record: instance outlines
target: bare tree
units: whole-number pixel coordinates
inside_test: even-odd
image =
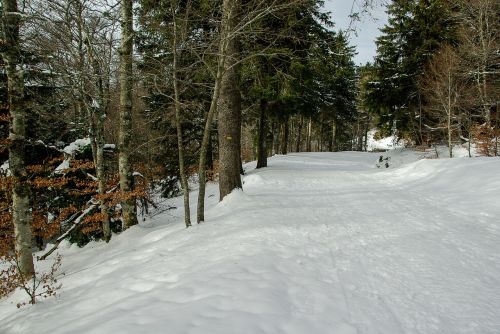
[[[90,138],[98,185],[98,191],[101,196],[100,201],[103,234],[105,239],[109,240],[111,236],[108,209],[106,201],[103,197],[106,193],[106,180],[104,154],[105,136],[105,124],[110,106],[111,79],[115,71],[115,60],[118,26],[118,18],[113,11],[107,11],[109,5],[105,2],[99,2],[87,0],[64,1],[60,0],[31,0],[34,28],[32,34],[32,47],[37,53],[46,57],[48,65],[54,73],[58,74],[59,84],[63,87],[62,94],[68,94],[65,98],[69,103],[74,105],[77,112],[86,122],[85,126]]]
[[[136,201],[130,194],[134,187],[133,182],[133,173],[130,158],[130,149],[132,133],[132,94],[133,84],[132,80],[133,70],[133,43],[134,39],[132,5],[132,0],[122,0],[121,7],[121,30],[122,35],[121,39],[120,58],[120,119],[119,142],[119,165],[120,187],[121,191],[124,195],[124,199],[121,204],[122,208],[123,229],[137,224]]]
[[[99,195],[104,196],[106,193],[106,182],[104,152],[105,139],[104,134],[104,128],[110,101],[110,73],[106,58],[98,58],[98,52],[106,52],[110,40],[114,40],[114,30],[110,31],[109,36],[106,30],[102,31],[97,29],[101,28],[100,23],[107,27],[109,23],[115,29],[115,23],[101,22],[99,16],[90,17],[98,22],[94,25],[97,30],[91,31],[88,26],[84,26],[84,37],[87,50],[87,56],[93,75],[93,79],[98,82],[94,89],[91,88],[82,93],[86,96],[87,104],[88,117],[90,121],[90,131],[89,131],[95,158],[96,173]],[[100,206],[102,221],[102,228],[105,240],[109,241],[111,237],[110,223],[108,209],[105,198],[100,197]],[[91,83],[87,82],[87,87],[91,87]]]
[[[8,101],[11,120],[9,134],[9,162],[13,183],[12,206],[15,235],[15,247],[19,270],[23,276],[29,276],[34,274],[34,268],[32,254],[32,242],[31,223],[32,217],[30,209],[30,190],[28,185],[25,161],[26,129],[26,116],[24,90],[24,78],[21,60],[20,27],[22,14],[18,11],[17,0],[3,0],[3,28],[2,55],[6,65],[8,81]]]
[[[181,104],[180,100],[178,72],[179,68],[178,59],[178,42],[185,42],[187,37],[186,34],[191,1],[188,0],[185,10],[185,14],[181,24],[181,29],[179,29],[176,16],[176,12],[179,10],[177,1],[172,0],[171,6],[173,21],[173,28],[172,51],[173,55],[172,64],[172,75],[174,95],[174,104],[176,123],[178,150],[179,170],[181,181],[181,186],[183,191],[184,205],[184,216],[186,228],[191,226],[190,209],[188,178],[185,165],[185,159],[181,113]]]
[[[221,84],[227,56],[226,54],[230,37],[229,25],[224,23],[229,19],[229,15],[227,12],[223,12],[223,18],[221,24],[221,30],[219,40],[219,47],[215,80],[212,97],[209,110],[207,114],[200,150],[199,164],[198,168],[199,188],[197,208],[197,223],[201,223],[205,220],[204,216],[206,184],[206,162],[212,124],[217,108],[217,101],[218,101],[221,89]]]
[[[495,87],[494,81],[498,74],[498,63],[500,62],[498,29],[499,25],[498,15],[500,8],[500,3],[495,0],[461,0],[457,2],[459,10],[458,17],[460,24],[460,31],[459,38],[461,42],[461,51],[469,69],[469,75],[474,78],[476,85],[478,104],[482,109],[487,128],[491,128],[491,110],[498,99],[498,87]]]
[[[455,50],[451,46],[445,45],[432,60],[426,69],[419,84],[421,89],[429,101],[428,109],[432,112],[437,112],[440,119],[444,119],[450,158],[453,158],[453,133],[457,126],[455,124],[457,120],[461,94],[464,88],[464,81],[461,77],[461,62]]]

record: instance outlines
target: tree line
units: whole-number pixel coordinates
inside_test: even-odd
[[[3,255],[14,255],[19,271],[28,276],[34,273],[32,248],[55,244],[45,257],[65,238],[80,245],[95,239],[110,240],[112,235],[138,223],[136,211],[155,204],[150,195],[159,192],[166,197],[184,195],[184,224],[191,227],[189,192],[195,180],[199,188],[196,222],[203,223],[206,182],[217,178],[221,199],[234,190],[242,187],[243,162],[256,159],[259,168],[266,167],[268,156],[296,151],[355,149],[352,138],[361,138],[356,101],[358,72],[353,60],[354,52],[345,33],[335,30],[329,15],[322,10],[323,1],[315,0],[160,0],[121,1],[101,0],[2,0],[0,93],[4,102],[1,107],[2,162],[0,223]]]
[[[442,143],[449,147],[449,156],[453,157],[453,145],[466,144],[471,155],[471,148],[474,144],[482,155],[498,156],[499,118],[498,114],[500,57],[499,52],[498,24],[499,2],[492,0],[461,0],[457,1],[439,0],[414,0],[409,1],[392,1],[388,6],[389,21],[381,30],[381,35],[377,40],[377,54],[374,64],[367,65],[363,70],[363,78],[361,83],[363,107],[374,115],[375,123],[384,135],[394,132],[419,146],[429,146]]]
[[[105,240],[137,223],[138,211],[147,211],[157,193],[164,197],[183,196],[185,227],[205,221],[206,182],[217,179],[221,199],[242,186],[243,162],[257,160],[257,168],[266,168],[269,155],[306,151],[367,150],[368,131],[376,126],[379,136],[394,135],[420,147],[448,144],[450,158],[455,144],[475,145],[483,155],[498,155],[498,3],[493,0],[392,0],[388,6],[389,21],[378,38],[375,62],[357,67],[353,60],[355,49],[349,45],[349,32],[337,31],[321,0],[87,0],[1,0],[0,51],[0,140],[0,193],[0,254],[14,259],[20,272],[30,277],[34,271],[32,249],[55,245],[41,257],[48,257],[63,239],[83,245],[92,240]],[[198,186],[198,202],[190,203],[189,191]],[[363,1],[363,8],[368,11],[373,1]],[[196,216],[190,213],[196,203]]]

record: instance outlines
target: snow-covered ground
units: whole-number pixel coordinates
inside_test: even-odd
[[[385,151],[403,151],[407,145],[411,147],[414,145],[409,145],[404,139],[400,139],[395,135],[378,139],[374,139],[378,131],[377,129],[371,129],[367,135],[367,151],[371,152],[376,151],[382,152]],[[427,157],[440,158],[444,158],[449,157],[449,148],[445,145],[439,145],[428,148],[425,154]],[[453,144],[453,157],[469,157],[468,144],[464,143],[465,144]],[[473,143],[470,148],[470,156],[475,157],[482,155],[477,152],[476,145]]]
[[[217,205],[217,185],[209,186],[207,222],[189,229],[183,228],[179,198],[171,202],[178,207],[114,237],[110,244],[94,243],[82,249],[66,245],[62,248],[64,277],[59,280],[64,285],[59,296],[16,310],[15,303],[24,296],[19,292],[0,302],[0,333],[24,333],[179,333],[221,334],[258,333],[278,334],[411,333],[500,333],[500,158],[418,160],[419,155],[408,153],[390,153],[400,166],[388,169],[375,167],[380,153],[306,153],[272,157],[269,168],[257,171],[248,163],[243,191],[234,192]]]
[[[370,151],[384,150],[388,150],[405,147],[405,141],[401,139],[400,141],[396,136],[391,136],[379,139],[374,138],[378,130],[374,129],[368,132],[367,145],[367,150]]]

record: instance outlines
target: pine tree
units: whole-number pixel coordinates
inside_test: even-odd
[[[401,137],[408,136],[420,144],[422,140],[421,130],[417,125],[420,102],[417,85],[417,77],[423,72],[423,68],[443,42],[453,42],[454,38],[453,21],[452,17],[447,10],[446,0],[394,0],[388,7],[389,20],[387,25],[382,28],[382,36],[377,39],[377,54],[375,63],[376,79],[368,85],[370,92],[367,97],[372,110],[378,117],[378,125],[384,134],[389,134],[393,128],[397,129]]]

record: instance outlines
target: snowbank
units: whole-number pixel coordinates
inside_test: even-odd
[[[400,140],[395,136],[391,136],[377,140],[374,137],[378,130],[372,130],[368,132],[367,145],[367,150],[369,151],[392,150],[390,149],[404,148],[405,144],[404,140]]]
[[[77,152],[81,151],[86,147],[90,145],[90,138],[85,138],[81,139],[78,139],[66,146],[63,150],[64,153],[70,156],[72,156]]]

